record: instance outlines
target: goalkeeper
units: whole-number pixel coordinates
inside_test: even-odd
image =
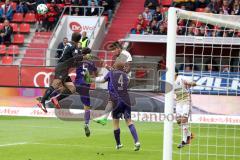
[[[63,53],[59,60],[55,69],[55,76],[49,88],[47,88],[43,96],[40,101],[37,105],[45,112],[47,112],[45,105],[45,102],[54,91],[60,92],[61,94],[62,95],[58,96],[58,100],[60,100],[73,93],[77,90],[76,89],[71,79],[68,75],[69,71],[71,68],[75,68],[82,64],[83,57],[82,54],[77,45],[81,37],[80,33],[74,32],[72,35],[72,41],[68,43],[65,47],[63,51]]]
[[[196,84],[195,82],[191,82],[187,80],[185,80],[182,76],[178,76],[178,69],[175,69],[175,75],[174,90],[176,98],[176,110],[177,122],[180,126],[181,127],[182,139],[181,143],[176,147],[181,148],[188,144],[190,144],[192,137],[193,139],[193,135],[190,131],[189,126],[189,121],[188,123],[191,107],[191,96],[188,90],[190,88],[196,86]]]

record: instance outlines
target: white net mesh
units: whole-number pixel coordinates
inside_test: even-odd
[[[183,135],[183,130],[175,123],[173,133],[174,137],[173,142],[173,160],[188,160],[236,160],[240,159],[240,104],[239,106],[240,98],[240,33],[240,16],[230,16],[218,15],[190,12],[179,10],[177,13],[177,34],[181,36],[177,36],[176,66],[179,70],[179,75],[182,76],[184,81],[194,81],[198,85],[187,90],[191,93],[191,112],[189,119],[190,131],[195,135],[190,144],[180,149],[177,148],[178,144],[182,143]]]

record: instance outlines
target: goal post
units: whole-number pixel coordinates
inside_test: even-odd
[[[238,104],[240,100],[240,16],[217,14],[193,12],[170,7],[168,11],[167,44],[166,68],[165,106],[164,113],[166,117],[175,115],[174,110],[175,103],[174,96],[174,89],[169,90],[168,85],[174,86],[175,66],[179,69],[180,75],[189,80],[196,82],[198,86],[189,89],[193,109],[191,118],[190,127],[196,134],[195,142],[182,149],[178,150],[175,148],[177,143],[176,139],[180,140],[181,134],[175,135],[178,131],[176,123],[171,119],[167,118],[164,120],[163,145],[163,160],[176,160],[180,159],[195,160],[205,159],[210,160],[240,159],[240,153],[237,152],[240,150],[240,107]],[[184,24],[181,23],[182,19]]]
[[[176,53],[176,32],[174,32],[177,28],[177,16],[176,11],[178,11],[174,8],[170,8],[169,11],[168,15],[168,19],[171,19],[171,21],[168,21],[168,28],[167,33],[168,31],[167,40],[167,54],[166,58],[167,58],[166,64],[167,68],[166,77],[166,82],[171,83],[169,84],[174,84],[175,63]],[[172,160],[172,141],[173,125],[173,121],[167,118],[164,121],[164,126],[163,153],[163,160]],[[166,90],[169,90],[166,85],[165,90],[166,88],[165,97],[165,107],[164,111],[165,117],[172,114],[173,115],[174,95],[174,90],[168,91]]]

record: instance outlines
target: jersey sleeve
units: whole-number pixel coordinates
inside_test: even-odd
[[[109,81],[110,79],[110,71],[105,75],[104,79],[105,81]]]

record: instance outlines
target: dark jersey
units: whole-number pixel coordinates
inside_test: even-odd
[[[125,102],[126,104],[130,105],[130,100],[127,89],[128,89],[128,77],[126,73],[119,70],[111,70],[113,71],[109,71],[107,75],[103,78],[107,81],[108,81],[108,89],[110,96],[111,101],[115,102],[120,100],[121,101]]]
[[[75,84],[78,85],[86,84],[90,84],[90,76],[92,73],[97,71],[97,69],[94,63],[95,62],[89,61],[85,61],[77,68],[76,73]]]
[[[58,62],[59,63],[64,62],[69,59],[74,57],[75,56],[79,55],[80,53],[81,55],[81,51],[72,43],[74,42],[71,42],[67,43],[63,50],[63,52]]]

